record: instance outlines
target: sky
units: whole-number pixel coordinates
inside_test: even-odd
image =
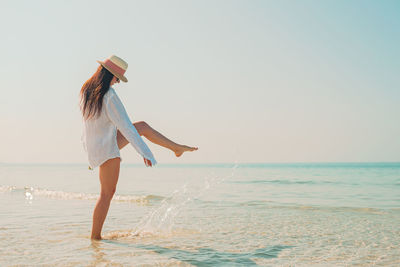
[[[0,105],[1,141],[0,162],[13,163],[86,163],[87,159],[81,143],[82,123],[79,107],[79,91],[83,84],[95,71],[98,65],[97,60],[103,60],[114,54],[124,59],[129,65],[126,75],[129,81],[114,86],[132,121],[144,121],[175,142],[199,147],[198,151],[176,158],[172,152],[145,140],[160,163],[291,162],[363,162],[400,161],[400,15],[400,1],[341,0],[333,1],[204,0],[138,1],[0,1],[1,58],[0,71],[1,90]],[[130,145],[120,151],[124,163],[142,163],[142,159]]]

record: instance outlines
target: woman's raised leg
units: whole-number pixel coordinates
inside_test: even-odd
[[[185,145],[181,145],[174,142],[169,139],[151,127],[144,121],[133,123],[138,132],[141,136],[145,136],[149,140],[154,143],[169,149],[173,151],[177,157],[181,156],[184,152],[189,151],[193,151],[199,149],[196,147],[190,147]],[[117,135],[117,140],[119,148],[121,149],[129,143],[129,142],[118,130]]]
[[[101,188],[100,196],[96,204],[93,214],[93,222],[92,226],[91,239],[101,239],[101,233],[104,222],[108,212],[111,200],[116,190],[116,187],[118,180],[120,168],[120,158],[114,158],[108,160],[100,166],[99,171],[99,176]]]

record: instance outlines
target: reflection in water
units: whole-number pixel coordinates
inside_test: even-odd
[[[133,244],[122,243],[114,240],[103,240],[103,242],[121,246],[143,249],[167,256],[171,258],[197,266],[215,266],[228,263],[231,264],[238,264],[248,266],[256,266],[257,264],[251,259],[258,258],[276,258],[282,250],[294,247],[293,246],[277,245],[257,249],[252,252],[235,253],[231,252],[223,252],[215,250],[211,248],[200,248],[196,251],[190,250],[192,251],[175,249],[153,245]]]
[[[90,265],[88,266],[98,266],[99,264],[110,263],[110,260],[108,260],[105,258],[106,254],[102,251],[106,250],[104,248],[105,243],[100,240],[91,240],[91,243],[90,248],[93,249],[92,257],[93,259]]]

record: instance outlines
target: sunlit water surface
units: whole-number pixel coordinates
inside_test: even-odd
[[[340,266],[400,266],[400,163],[393,163],[333,164],[230,164],[208,165],[159,165],[155,168],[147,168],[136,165],[122,165],[116,194],[112,202],[103,230],[103,241],[90,241],[92,212],[99,192],[98,170],[89,171],[85,165],[32,165],[0,164],[0,266],[18,265],[101,266]]]

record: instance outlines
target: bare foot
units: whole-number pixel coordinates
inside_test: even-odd
[[[191,147],[184,145],[180,145],[178,149],[175,151],[175,155],[178,157],[180,157],[184,152],[189,151],[194,151],[199,149],[196,147]]]

